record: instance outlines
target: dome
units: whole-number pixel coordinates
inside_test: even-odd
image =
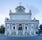
[[[25,10],[24,6],[17,6],[16,9],[16,11],[23,11],[21,12],[25,11]]]

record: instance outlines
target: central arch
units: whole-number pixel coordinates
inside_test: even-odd
[[[19,24],[18,29],[18,35],[23,35],[23,29],[22,24]]]

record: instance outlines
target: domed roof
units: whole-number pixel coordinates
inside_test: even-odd
[[[16,9],[25,9],[24,6],[17,6]]]
[[[16,9],[18,11],[24,11],[25,10],[24,6],[17,6]]]

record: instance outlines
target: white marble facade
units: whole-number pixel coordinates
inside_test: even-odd
[[[10,15],[10,18],[6,18],[5,21],[5,27],[6,27],[5,31],[5,35],[23,35],[21,36],[26,35],[28,36],[29,35],[36,35],[36,31],[37,31],[39,27],[38,28],[39,22],[40,21],[35,19],[34,17],[33,21],[31,17],[32,15],[31,11],[30,9],[28,13],[25,12],[25,10],[24,6],[18,6],[15,8],[16,12],[14,14],[10,9],[9,17]]]

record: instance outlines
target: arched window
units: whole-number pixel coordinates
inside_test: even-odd
[[[24,28],[27,29],[27,27]]]
[[[15,27],[12,28],[15,29]]]

